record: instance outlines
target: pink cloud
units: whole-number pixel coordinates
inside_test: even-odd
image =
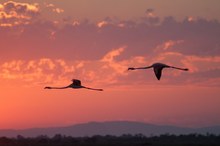
[[[173,40],[169,40],[165,42],[160,45],[158,45],[155,49],[156,52],[164,51],[168,51],[167,50],[177,46],[179,44],[185,42],[182,40],[176,40],[178,41]]]
[[[116,49],[109,52],[103,57],[102,61],[107,62],[112,62],[116,56],[118,56],[124,51],[125,47],[121,47],[121,48]]]
[[[120,47],[109,52],[101,58],[97,60],[83,60],[67,61],[63,59],[59,59],[43,58],[36,60],[31,60],[27,61],[21,60],[17,60],[6,62],[0,65],[0,78],[8,80],[13,80],[17,79],[36,84],[43,83],[50,83],[61,84],[69,81],[73,78],[78,78],[89,82],[93,82],[93,84],[116,84],[121,81],[117,79],[121,76],[127,76],[127,67],[130,62],[143,62],[143,58],[139,56],[134,58],[130,60],[126,60],[118,61],[115,58],[119,56],[125,49],[125,47]]]
[[[127,51],[127,47],[120,47],[107,52],[102,58],[95,60],[78,60],[68,61],[64,59],[40,58],[42,59],[25,61],[23,60],[16,60],[3,63],[0,67],[0,78],[9,80],[14,79],[20,79],[27,82],[35,82],[35,84],[44,83],[48,83],[63,84],[70,81],[73,78],[78,78],[97,85],[126,85],[127,83],[136,81],[140,84],[145,84],[148,80],[148,85],[153,84],[156,80],[154,76],[153,70],[140,71],[134,72],[128,72],[126,68],[134,66],[139,67],[144,66],[148,66],[155,62],[162,62],[173,66],[186,67],[191,70],[187,73],[169,69],[165,69],[163,73],[164,75],[163,79],[165,84],[187,84],[204,85],[205,82],[211,85],[219,85],[214,83],[214,78],[218,78],[218,74],[220,70],[219,65],[220,61],[219,57],[207,57],[189,56],[176,52],[163,52],[159,54],[152,56],[135,56],[125,59],[117,59],[122,57]],[[210,79],[207,80],[207,75],[208,77],[211,73]],[[139,81],[137,81],[138,77]]]
[[[59,8],[55,6],[55,5],[51,3],[49,4],[45,3],[44,6],[45,4],[46,8],[48,8],[52,10],[52,12],[54,12],[58,14],[65,12],[64,11],[64,9]]]
[[[59,14],[64,12],[64,10],[60,8],[55,8],[54,7],[53,12],[55,12]]]
[[[26,3],[22,3],[11,1],[9,1],[2,4],[0,4],[0,26],[11,26],[23,24],[29,24],[30,20],[39,15],[40,11],[39,6],[40,5],[36,3],[32,4]]]
[[[100,28],[108,24],[108,22],[106,21],[100,21],[102,22],[98,22],[97,25],[99,28]]]
[[[207,71],[216,69],[220,69],[219,62],[220,64],[220,56],[211,57],[211,56],[204,57],[192,56],[186,56],[186,58],[184,62],[187,64],[194,64],[194,67],[191,67],[196,69],[193,71]]]
[[[141,80],[137,82],[144,85],[148,81],[154,84],[155,80],[153,71],[127,72],[127,67],[138,66],[148,66],[155,62],[161,62],[176,66],[187,67],[191,70],[188,73],[169,70],[164,71],[163,81],[180,84],[196,82],[199,80],[208,80],[201,77],[206,77],[210,79],[218,78],[220,49],[219,48],[219,31],[220,25],[218,21],[212,21],[204,19],[197,19],[192,22],[187,20],[177,21],[173,17],[169,17],[151,24],[151,18],[160,18],[156,17],[147,17],[141,18],[136,21],[130,20],[125,21],[108,17],[102,21],[94,22],[90,22],[88,19],[81,21],[69,18],[64,20],[62,26],[59,20],[36,21],[29,23],[35,16],[39,14],[43,15],[44,9],[51,12],[55,5],[49,4],[44,7],[39,8],[38,4],[15,3],[10,1],[11,7],[4,8],[7,3],[0,5],[0,12],[4,14],[11,22],[13,16],[13,23],[1,23],[1,26],[14,26],[20,18],[29,24],[14,27],[9,32],[8,28],[1,27],[0,32],[1,45],[1,64],[8,63],[13,67],[2,67],[1,75],[5,77],[25,77],[21,74],[27,74],[31,72],[36,76],[48,75],[46,82],[57,82],[62,80],[67,81],[71,78],[75,77],[84,79],[90,82],[98,79],[100,84],[106,82],[114,84],[126,84],[130,81],[137,81],[136,78]],[[18,64],[16,68],[11,60],[20,60],[29,67],[26,72],[20,73],[16,72],[17,68],[25,68],[22,64]],[[32,5],[36,7],[36,10],[27,6],[25,5]],[[46,77],[42,77],[42,82],[45,82]],[[23,7],[18,9],[19,4]],[[37,72],[33,71],[35,67]],[[213,76],[207,76],[211,73]],[[152,13],[151,9],[148,13]]]

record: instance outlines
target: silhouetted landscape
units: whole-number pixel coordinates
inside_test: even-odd
[[[91,137],[72,137],[58,134],[51,138],[45,135],[41,135],[34,138],[26,138],[22,136],[19,135],[15,138],[0,137],[0,145],[3,146],[219,146],[220,142],[220,135],[216,136],[211,134],[203,135],[198,134],[180,135],[177,136],[175,135],[166,134],[164,135],[147,137],[141,134],[132,135],[128,134],[126,134],[119,136],[106,135],[106,136],[95,135]]]
[[[0,130],[0,146],[63,146],[67,146],[71,145],[78,146],[91,146],[95,145],[106,146],[137,146],[142,145],[149,146],[147,145],[160,146],[170,146],[174,145],[183,146],[215,146],[220,145],[220,126],[213,127],[201,128],[183,128],[172,126],[165,126],[155,125],[137,122],[121,121],[113,121],[111,122],[94,122],[72,125],[74,126],[51,128],[40,128],[20,130]]]

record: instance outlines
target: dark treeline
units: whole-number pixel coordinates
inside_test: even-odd
[[[109,135],[103,136],[97,135],[89,137],[74,137],[57,134],[58,135],[52,136],[54,137],[49,137],[45,135],[38,136],[33,138],[33,137],[29,138],[18,135],[16,138],[0,137],[0,146],[219,146],[220,144],[220,135],[214,135],[210,134],[202,135],[198,134],[180,135],[176,136],[178,135],[163,134],[165,135],[147,137],[141,134],[133,135],[127,134],[119,136],[115,136]]]

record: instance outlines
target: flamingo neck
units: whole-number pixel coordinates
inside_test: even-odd
[[[143,67],[133,68],[136,69],[148,69],[154,67],[152,66],[146,66],[148,67]]]
[[[50,87],[50,89],[65,89],[70,87],[68,86],[64,87]]]

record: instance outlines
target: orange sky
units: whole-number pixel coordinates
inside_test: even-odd
[[[48,0],[28,1],[23,0],[13,1],[0,0],[0,50],[1,54],[0,61],[0,129],[18,129],[36,127],[64,126],[84,122],[97,121],[129,120],[157,124],[164,124],[194,127],[220,125],[219,112],[220,101],[219,97],[220,77],[220,26],[217,6],[220,2],[213,0],[212,6],[208,1],[201,2],[197,5],[193,2],[188,12],[183,9],[191,5],[187,0],[183,5],[181,1],[175,1],[170,0],[166,3],[159,1],[150,1],[130,2],[126,5],[124,0],[106,2],[110,5],[118,5],[114,11],[107,8],[101,0],[94,0],[92,6],[90,1],[70,1],[61,2]],[[167,69],[163,70],[163,75],[160,81],[157,80],[152,70],[145,70],[128,72],[127,68],[133,66],[148,66],[155,62],[161,62],[171,65],[190,68],[189,72]],[[103,88],[104,92],[97,92],[84,89],[76,90],[72,89],[60,90],[44,90],[44,86],[65,86],[71,83],[72,78],[80,79],[83,85],[96,88]],[[71,4],[76,9],[70,8]],[[174,9],[163,9],[165,7]]]

